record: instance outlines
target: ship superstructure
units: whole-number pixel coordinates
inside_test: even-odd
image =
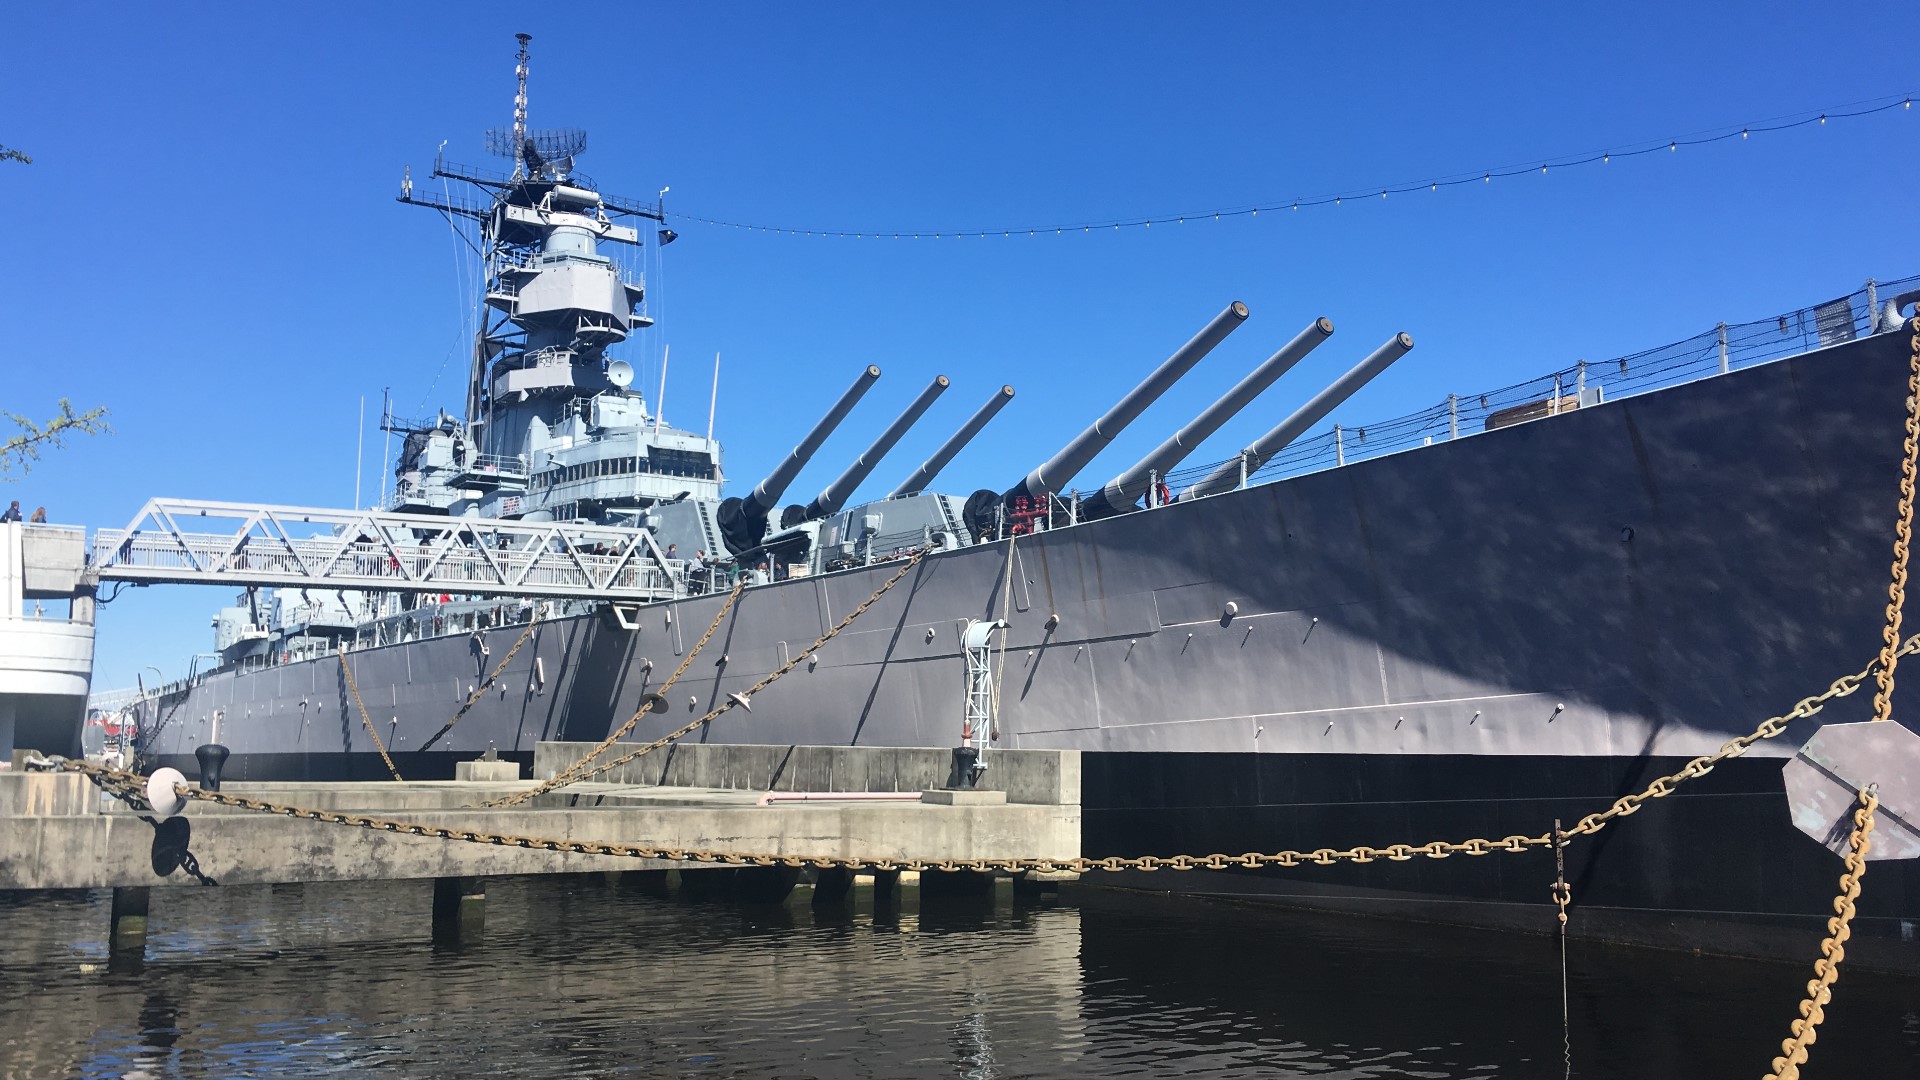
[[[634,384],[636,366],[609,353],[650,324],[644,279],[624,271],[605,249],[672,242],[660,207],[602,193],[574,165],[587,146],[586,132],[572,128],[537,130],[527,128],[528,35],[520,35],[513,125],[487,131],[487,149],[512,161],[511,172],[501,173],[436,160],[433,177],[466,185],[475,197],[460,197],[403,180],[400,200],[477,224],[483,279],[483,317],[474,339],[464,416],[412,421],[387,417],[388,428],[404,437],[391,509],[537,521],[581,521],[650,527],[661,541],[692,551],[720,546],[708,507],[718,501],[723,480],[721,446],[712,436],[667,426]]]

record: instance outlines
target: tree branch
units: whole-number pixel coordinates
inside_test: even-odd
[[[20,430],[0,443],[0,476],[5,476],[17,468],[22,475],[28,472],[43,450],[62,446],[66,437],[75,433],[94,434],[112,431],[105,419],[109,410],[99,406],[82,413],[75,412],[68,399],[63,398],[58,401],[59,414],[41,425],[20,414],[6,413],[0,415]]]

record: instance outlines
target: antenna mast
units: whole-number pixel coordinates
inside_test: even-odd
[[[513,137],[515,152],[514,178],[519,179],[523,174],[523,154],[520,148],[525,146],[527,111],[527,81],[529,65],[528,43],[532,36],[523,32],[515,35],[519,45],[516,70],[517,80],[517,90],[515,99]]]

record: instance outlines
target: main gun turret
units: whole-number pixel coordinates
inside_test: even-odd
[[[951,380],[940,374],[875,441],[864,453],[818,495],[803,511],[803,520],[815,520],[838,512],[847,498],[866,478],[905,433],[947,388]]]
[[[968,528],[977,536],[991,526],[996,501],[1013,509],[1021,500],[1043,500],[1055,494],[1161,395],[1248,317],[1248,308],[1238,300],[1233,302],[1088,428],[1012,488],[997,497],[990,491],[975,492],[967,503]]]
[[[754,488],[747,498],[728,498],[721,503],[715,516],[724,543],[735,555],[758,546],[765,536],[768,517],[793,479],[881,374],[879,367],[869,365],[781,464]]]
[[[927,488],[935,477],[984,427],[1013,398],[1015,391],[1011,385],[1003,385],[971,418],[910,476],[886,497],[890,499],[919,494]]]
[[[1368,382],[1412,349],[1414,340],[1404,332],[1396,335],[1243,451],[1239,457],[1222,465],[1193,486],[1178,495],[1179,502],[1233,489],[1244,475],[1250,475]]]
[[[1147,408],[1248,317],[1248,308],[1236,300],[1082,433],[1005,494],[1009,500],[1018,496],[1041,498],[1056,493]]]
[[[1102,489],[1093,493],[1082,503],[1082,515],[1098,518],[1128,512],[1157,479],[1163,482],[1168,472],[1192,453],[1198,446],[1333,333],[1333,323],[1322,316],[1255,369],[1204,412],[1129,469],[1109,481]]]

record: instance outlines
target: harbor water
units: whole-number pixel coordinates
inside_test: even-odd
[[[157,891],[144,961],[107,955],[105,892],[0,899],[0,1077],[316,1076],[367,1070],[393,1076],[946,1077],[1692,1078],[1761,1076],[1785,1033],[1811,964],[1758,963],[1570,942],[1564,975],[1556,940],[1087,889],[1033,902],[1002,889],[990,898],[922,899],[913,888],[878,908],[864,886],[843,910],[814,911],[803,888],[782,907],[754,907],[641,890],[597,875],[490,881],[484,934],[460,944],[432,941],[427,883],[345,884]],[[1814,1050],[1808,1076],[1920,1075],[1920,981],[1848,968]]]

